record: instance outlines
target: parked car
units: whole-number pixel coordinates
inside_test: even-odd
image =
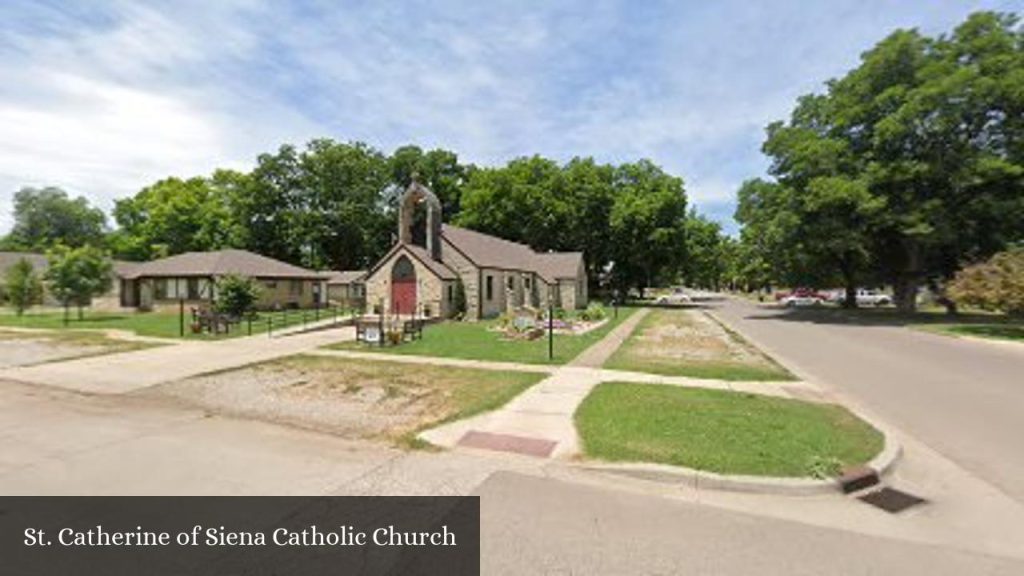
[[[892,298],[888,295],[880,291],[871,289],[858,289],[856,296],[856,302],[858,306],[884,306],[892,304]]]
[[[824,301],[829,300],[827,295],[806,287],[800,287],[788,292],[779,292],[775,293],[775,300],[782,304],[784,300],[795,297],[801,299],[814,298]]]
[[[779,300],[780,305],[792,308],[796,307],[819,306],[823,305],[825,300],[821,295],[813,292],[798,293],[796,290],[793,293]]]
[[[871,289],[858,289],[856,292],[856,302],[858,306],[887,306],[893,303],[891,296],[879,290]],[[835,303],[840,304],[844,303],[846,299],[845,291],[842,291],[834,301]]]
[[[686,292],[678,288],[669,294],[660,296],[654,301],[658,304],[667,305],[674,305],[689,304],[693,302],[693,300]]]

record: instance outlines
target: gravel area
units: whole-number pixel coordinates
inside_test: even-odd
[[[384,370],[362,370],[355,367],[333,371],[297,367],[285,361],[203,376],[158,386],[139,393],[171,397],[218,413],[293,425],[351,438],[396,438],[432,419],[439,409],[438,390],[424,381],[422,386],[417,385],[417,368],[397,367],[410,372],[399,377]]]
[[[22,334],[14,335],[7,333],[0,333],[0,368],[23,366],[103,353],[108,350],[108,346],[70,343],[47,338],[34,336],[28,337]]]

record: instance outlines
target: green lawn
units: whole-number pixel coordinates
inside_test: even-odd
[[[609,461],[662,463],[727,474],[797,477],[828,475],[837,472],[840,466],[866,463],[882,450],[883,435],[841,406],[814,403],[742,393],[650,384],[606,383],[598,386],[582,403],[574,416],[586,456]]]
[[[785,381],[795,379],[787,370],[766,356],[738,335],[727,330],[710,320],[702,320],[698,311],[678,310],[653,310],[640,323],[629,338],[605,363],[606,368],[673,376],[738,381]]]
[[[345,342],[329,347],[346,350],[361,350],[385,353],[444,357],[480,360],[515,362],[535,364],[565,364],[602,338],[611,330],[633,313],[633,309],[619,308],[618,318],[612,318],[600,328],[579,336],[556,334],[554,338],[554,359],[548,360],[548,341],[546,336],[536,340],[503,340],[500,332],[490,330],[495,321],[465,322],[450,321],[426,326],[421,340],[392,347],[381,347],[354,342]]]
[[[78,321],[76,311],[71,311],[68,324],[64,326],[63,313],[59,311],[48,310],[46,311],[29,311],[20,317],[10,313],[0,313],[0,326],[61,330],[67,329],[112,330],[123,330],[133,332],[141,336],[172,338],[180,338],[180,324],[178,311],[145,312],[133,313],[85,311],[84,318]],[[261,312],[252,323],[252,334],[265,333],[269,326],[268,318],[272,319],[274,331],[303,323],[303,311]],[[243,336],[248,334],[249,328],[247,321],[235,326],[229,334],[216,336],[209,334],[193,334],[190,329],[191,319],[190,311],[186,310],[185,317],[185,337],[191,339],[208,339]],[[316,319],[315,311],[309,310],[305,312],[306,322],[312,322]],[[320,310],[320,319],[331,318],[331,310]]]
[[[1010,341],[1024,342],[1024,323],[966,323],[962,324],[926,324],[912,326],[915,328],[931,332],[955,336],[967,336]]]

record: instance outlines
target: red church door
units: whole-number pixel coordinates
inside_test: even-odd
[[[392,314],[411,315],[416,314],[417,296],[417,290],[415,269],[408,257],[403,255],[396,262],[392,270],[391,301]]]

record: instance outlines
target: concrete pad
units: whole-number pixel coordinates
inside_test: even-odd
[[[330,343],[354,339],[354,330],[351,326],[298,334],[270,336],[263,335],[212,342],[189,342],[149,349],[26,367],[14,368],[0,371],[0,378],[45,385],[91,394],[123,394],[158,384],[184,379],[201,374],[229,369],[305,352]]]
[[[491,433],[472,430],[464,435],[458,442],[459,446],[514,453],[543,458],[550,456],[557,443],[553,441],[530,437]]]

